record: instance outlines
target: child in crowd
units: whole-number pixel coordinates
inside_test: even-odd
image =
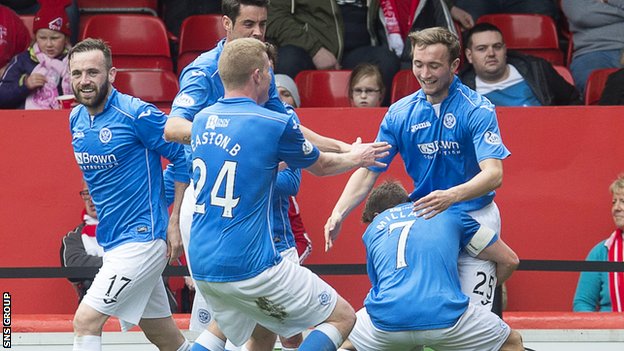
[[[279,94],[280,100],[290,105],[295,108],[300,107],[300,99],[298,89],[295,83],[292,78],[287,75],[283,74],[276,74],[275,77],[276,85]]]
[[[356,66],[352,72],[349,81],[349,96],[352,107],[380,107],[382,103],[385,92],[385,88],[381,74],[377,66],[372,64],[364,63]]]
[[[67,53],[70,47],[69,37],[71,33],[65,7],[70,4],[70,0],[50,0],[42,3],[40,9],[35,16],[33,22],[33,31],[35,35],[35,40],[27,50],[15,56],[8,64],[0,82],[0,108],[9,109],[52,109],[59,108],[58,96],[72,93],[71,89]]]

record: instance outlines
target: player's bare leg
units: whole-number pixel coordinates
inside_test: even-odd
[[[169,317],[148,319],[144,318],[140,320],[139,325],[150,342],[158,347],[162,351],[171,351],[186,350],[190,348],[190,346],[178,328],[171,316]],[[180,348],[185,345],[186,343],[186,348]]]
[[[519,332],[516,331],[512,329],[510,334],[505,342],[502,346],[500,350],[501,351],[523,351],[525,350],[523,346],[522,338]]]

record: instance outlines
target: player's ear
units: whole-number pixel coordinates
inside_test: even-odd
[[[108,74],[108,78],[110,83],[114,83],[117,71],[118,70],[114,67],[113,67],[109,70]]]
[[[229,17],[224,15],[222,18],[222,24],[227,33],[231,32],[233,26],[233,22],[232,21]]]

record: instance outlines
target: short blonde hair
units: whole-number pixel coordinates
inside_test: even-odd
[[[262,42],[253,38],[239,38],[225,44],[218,63],[219,74],[226,89],[234,89],[242,87],[249,81],[251,75],[256,69],[263,70],[267,68],[267,46]]]
[[[612,194],[614,194],[617,192],[623,192],[624,190],[624,173],[620,173],[622,174],[619,174],[616,180],[610,185],[609,189]]]
[[[442,27],[433,27],[417,31],[409,34],[413,52],[415,47],[425,47],[437,44],[442,44],[447,47],[449,55],[449,62],[451,63],[460,57],[460,45],[458,37],[447,29]]]

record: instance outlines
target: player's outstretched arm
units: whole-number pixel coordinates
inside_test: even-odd
[[[170,141],[176,142],[184,144],[190,144],[191,133],[192,125],[193,123],[182,117],[172,116],[167,119],[164,132],[165,140]]]
[[[323,152],[328,152],[345,153],[351,151],[351,145],[336,139],[331,138],[323,136],[300,124],[300,129],[306,139],[316,146],[320,150]]]
[[[479,163],[481,171],[470,180],[454,187],[444,190],[436,190],[421,198],[414,202],[414,211],[419,212],[419,216],[429,219],[442,212],[455,203],[472,199],[486,194],[501,186],[503,175],[502,159],[485,159]]]
[[[175,192],[174,199],[172,206],[172,210],[169,221],[167,231],[167,256],[169,259],[169,264],[171,264],[178,259],[183,252],[183,244],[179,224],[179,218],[181,205],[184,193],[189,183],[184,183],[176,181],[174,185]]]
[[[333,242],[337,239],[343,221],[350,212],[362,202],[371,190],[380,174],[365,168],[360,168],[353,173],[348,182],[325,225],[324,229],[325,243],[325,252],[332,248]]]
[[[355,168],[376,166],[377,167],[385,167],[386,165],[378,160],[388,155],[388,150],[392,147],[386,142],[378,142],[363,144],[358,137],[358,142],[354,143],[348,153],[329,153],[321,152],[319,157],[316,162],[305,169],[317,176],[324,176],[340,174]]]
[[[495,242],[481,251],[476,257],[483,260],[494,261],[497,265],[496,273],[497,277],[497,284],[500,285],[509,278],[519,265],[519,259],[514,251],[500,238]]]

